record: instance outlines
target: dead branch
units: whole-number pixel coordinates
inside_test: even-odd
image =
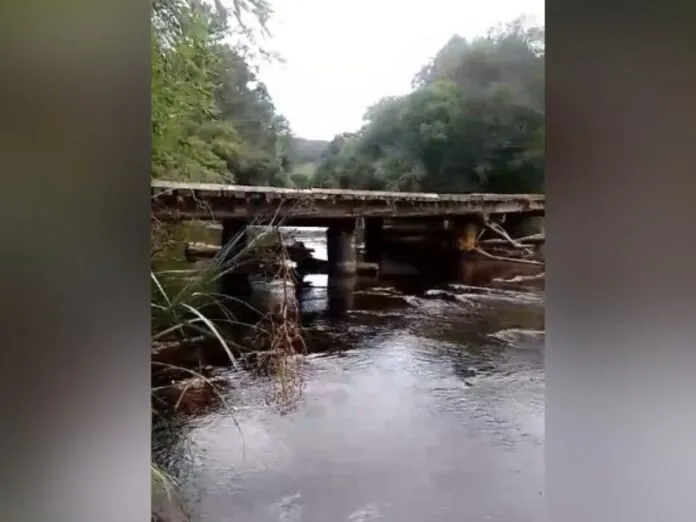
[[[498,235],[514,247],[525,250],[529,250],[530,248],[510,237],[508,233],[497,223],[486,221],[484,224],[486,228],[490,230]]]
[[[535,243],[544,243],[545,241],[545,234],[543,233],[538,233],[532,235],[521,237],[523,238],[518,238],[517,240],[521,242],[526,242],[524,241]]]
[[[475,249],[476,252],[485,257],[491,259],[500,261],[513,262],[532,265],[543,266],[544,264],[543,262],[527,259],[513,258],[509,257],[497,256],[491,254],[483,250],[480,247]]]
[[[520,244],[526,248],[532,248],[536,245],[545,243],[545,234],[536,234],[532,235],[514,239],[512,240]],[[488,239],[480,240],[480,244],[494,246],[510,244],[510,242],[505,239],[501,238],[492,238]]]

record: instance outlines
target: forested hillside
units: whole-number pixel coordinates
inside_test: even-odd
[[[458,192],[484,191],[497,192],[537,192],[543,190],[544,149],[544,28],[527,25],[520,19],[508,25],[491,30],[487,36],[470,41],[455,35],[413,79],[413,92],[406,96],[384,98],[368,109],[365,115],[365,125],[357,133],[337,135],[330,144],[328,156],[317,169],[313,182],[316,186],[350,188]]]
[[[295,186],[302,188],[311,187],[317,167],[324,158],[329,144],[329,140],[313,140],[296,137],[292,137],[289,149],[289,165],[291,169],[291,180]]]
[[[366,111],[364,126],[355,133],[343,133],[329,141],[304,139],[292,136],[290,123],[278,112],[258,72],[259,60],[272,59],[244,21],[245,15],[263,33],[272,11],[265,0],[239,1],[229,12],[218,2],[209,5],[201,0],[154,0],[152,23],[152,177],[176,180],[300,187],[309,186],[451,192],[488,191],[495,192],[542,191],[544,160],[544,27],[530,26],[521,19],[471,41],[455,35],[415,77],[410,95],[381,99]],[[232,45],[227,35],[243,35],[244,44]]]

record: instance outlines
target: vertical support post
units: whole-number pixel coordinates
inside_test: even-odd
[[[383,218],[366,218],[365,221],[364,235],[365,249],[365,261],[373,263],[378,263],[381,261],[383,253],[383,237],[384,235]]]
[[[335,275],[354,275],[356,272],[355,219],[337,221],[332,223],[327,230],[327,242],[328,272],[330,276]]]
[[[239,297],[243,296],[247,296],[251,294],[251,285],[248,276],[245,272],[238,270],[241,261],[240,255],[247,246],[247,222],[236,220],[224,220],[222,224],[222,230],[220,260],[220,268],[221,272],[219,282],[219,290],[222,295]]]
[[[340,317],[353,308],[354,304],[354,294],[357,282],[357,276],[329,276],[327,288],[327,312],[330,317]]]
[[[479,225],[476,219],[469,218],[467,219],[457,220],[454,225],[455,239],[455,248],[461,253],[469,253],[476,250],[479,231]]]

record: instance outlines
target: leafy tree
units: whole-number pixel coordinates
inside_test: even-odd
[[[270,13],[269,5],[260,0],[237,0],[231,9],[233,16],[218,2],[211,4],[198,0],[154,0],[152,15],[152,176],[166,179],[268,185],[291,185],[285,157],[290,132],[288,123],[276,110],[265,86],[257,77],[250,56],[269,56],[263,50],[254,48],[253,32],[243,21],[249,13],[263,33]],[[235,46],[225,43],[224,36],[240,34],[244,43]]]
[[[417,73],[413,81],[414,91],[405,96],[385,98],[366,110],[364,126],[355,134],[337,136],[330,144],[313,180],[314,185],[332,187],[449,192],[489,191],[494,192],[541,191],[543,187],[544,147],[544,29],[518,19],[507,25],[491,29],[487,35],[470,42],[459,36],[452,37],[432,60]]]

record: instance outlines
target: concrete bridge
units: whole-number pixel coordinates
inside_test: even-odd
[[[480,229],[492,216],[516,216],[518,221],[529,216],[543,216],[545,211],[545,196],[536,194],[448,194],[322,189],[289,189],[281,188],[153,181],[151,185],[151,207],[153,216],[161,220],[210,220],[222,222],[223,228],[221,242],[223,246],[234,243],[234,248],[227,249],[232,256],[245,246],[244,229],[249,224],[270,224],[290,226],[314,226],[327,227],[327,245],[330,276],[355,274],[356,258],[354,235],[358,218],[364,223],[365,261],[378,261],[381,255],[384,220],[409,220],[449,229],[453,234],[453,248],[464,252],[474,250]]]

